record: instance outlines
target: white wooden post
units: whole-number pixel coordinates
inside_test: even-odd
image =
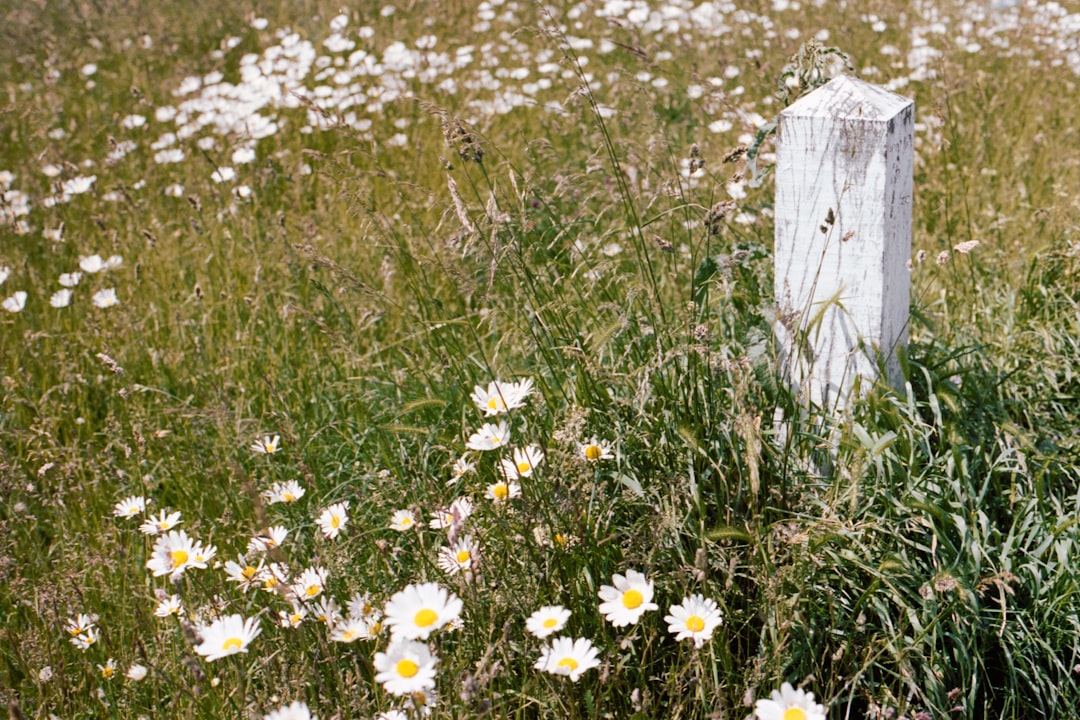
[[[775,325],[785,377],[816,404],[839,411],[848,404],[857,376],[870,382],[878,375],[878,355],[884,357],[888,380],[893,386],[903,383],[895,350],[907,341],[910,288],[908,264],[911,251],[914,101],[857,79],[840,75],[780,112],[777,138],[775,218],[775,293],[778,313]]]

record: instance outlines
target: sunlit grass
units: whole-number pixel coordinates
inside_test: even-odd
[[[853,5],[726,7],[588,2],[558,6],[447,3],[352,10],[336,34],[355,49],[328,49],[338,6],[143,7],[137,17],[111,2],[64,11],[22,3],[5,11],[0,169],[8,173],[0,234],[1,300],[27,292],[20,312],[0,311],[0,616],[0,696],[29,717],[261,717],[298,700],[323,720],[418,712],[415,697],[393,693],[429,676],[428,658],[391,644],[388,602],[407,587],[435,583],[461,602],[460,619],[421,639],[435,656],[433,717],[745,717],[785,681],[812,693],[832,717],[1070,717],[1080,697],[1076,544],[1080,339],[1073,72],[1066,21],[1041,7]],[[905,388],[876,388],[840,419],[805,408],[777,381],[772,345],[771,178],[753,188],[737,154],[782,107],[776,85],[787,59],[811,38],[839,48],[863,77],[914,97],[918,106],[912,340],[904,360]],[[290,91],[312,93],[293,107],[260,106],[277,131],[253,140],[258,122],[207,118],[197,131],[162,110],[242,84],[244,54],[281,60],[310,40],[312,66]],[[666,617],[695,594],[715,602],[719,623],[700,604],[702,636],[678,640]],[[150,567],[157,538],[138,527],[164,511],[181,513],[180,538]],[[371,56],[363,76],[316,79],[319,56],[347,58],[361,48]],[[525,628],[535,611],[569,609],[560,645]],[[626,617],[599,609],[623,583],[635,579]],[[364,86],[344,107],[316,103],[351,83]],[[115,505],[134,495],[149,500],[144,512],[118,518]],[[67,308],[49,301],[84,266]],[[319,623],[318,614],[351,614],[356,624]],[[112,288],[118,303],[98,308],[90,298]],[[184,615],[154,614],[176,595]],[[181,163],[154,159],[182,148]]]

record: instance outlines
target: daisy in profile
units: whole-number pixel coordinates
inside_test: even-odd
[[[250,447],[251,451],[257,454],[273,455],[279,450],[280,439],[277,434],[272,437],[268,435],[264,435],[261,439],[257,439]]]
[[[512,459],[503,459],[500,463],[501,472],[509,481],[521,477],[530,477],[535,469],[544,459],[544,453],[538,445],[530,445],[525,448],[514,448]]]
[[[334,504],[325,509],[316,521],[320,528],[324,536],[332,539],[337,538],[348,522],[348,516],[349,500]]]
[[[430,529],[443,529],[453,527],[461,527],[472,512],[472,501],[467,497],[463,496],[454,500],[451,505],[434,513],[429,523]]]
[[[163,618],[174,616],[180,617],[184,615],[185,611],[180,596],[175,594],[170,595],[164,595],[160,598],[154,612],[155,616]]]
[[[478,385],[474,387],[471,398],[478,408],[488,416],[498,415],[523,406],[525,400],[532,392],[532,379],[527,379],[522,381],[507,383],[496,381],[489,383],[486,389]]]
[[[466,444],[469,449],[477,451],[489,451],[503,446],[508,442],[510,435],[510,428],[504,420],[497,425],[486,423],[478,430],[472,434]]]
[[[387,603],[384,614],[385,618],[384,624],[390,627],[393,637],[411,640],[425,640],[435,631],[449,623],[460,615],[463,605],[461,599],[435,583],[410,584],[392,596]]]
[[[305,492],[304,488],[295,480],[275,483],[270,489],[262,493],[267,500],[269,504],[283,503],[290,504],[294,503],[304,496]]]
[[[536,526],[533,530],[533,536],[538,545],[545,547],[550,547],[562,550],[566,550],[576,545],[579,541],[578,537],[561,531],[551,532],[549,528],[542,526]]]
[[[273,526],[268,528],[263,532],[252,537],[248,544],[247,549],[247,553],[265,553],[280,547],[284,542],[288,534],[288,529],[283,526]]]
[[[250,642],[262,632],[255,618],[244,619],[239,613],[217,619],[208,626],[197,628],[202,642],[194,648],[196,653],[205,657],[207,661],[214,661],[224,657],[242,652],[246,653]]]
[[[328,576],[328,572],[323,567],[312,567],[304,570],[292,587],[293,594],[298,598],[305,601],[311,601],[318,597],[324,590]]]
[[[381,617],[381,613],[372,605],[370,594],[357,592],[350,600],[347,604],[348,614],[353,617],[377,619]]]
[[[757,720],[825,720],[826,716],[825,709],[822,705],[815,702],[813,694],[802,690],[794,689],[790,683],[784,682],[779,690],[773,690],[770,699],[760,699],[756,701],[754,708],[754,714]]]
[[[371,637],[369,630],[368,623],[362,618],[358,617],[354,617],[350,615],[333,626],[330,635],[330,640],[336,642],[347,643],[351,643],[357,640],[368,639]]]
[[[80,613],[68,619],[65,624],[65,631],[72,637],[82,634],[95,627],[98,620],[99,616],[95,614],[90,614]]]
[[[504,479],[487,487],[485,497],[491,500],[496,504],[502,504],[521,496],[521,486],[516,481]]]
[[[168,532],[182,522],[180,511],[171,512],[167,509],[162,509],[157,516],[151,515],[140,525],[139,529],[143,534],[152,535],[159,535]]]
[[[535,669],[554,674],[568,676],[572,682],[576,682],[585,671],[600,666],[598,658],[598,652],[589,639],[584,638],[574,639],[560,637],[553,641],[552,645],[543,649],[541,656],[534,665]]]
[[[300,701],[296,701],[286,706],[284,706],[265,715],[263,720],[317,720],[317,717],[311,715],[311,713],[307,705]]]
[[[82,634],[76,635],[70,639],[71,643],[81,650],[85,651],[98,642],[100,636],[96,627],[90,627]]]
[[[606,441],[598,440],[595,436],[579,444],[578,449],[578,453],[581,458],[589,462],[614,459],[613,450],[611,444]]]
[[[476,463],[470,460],[467,455],[464,455],[456,460],[453,466],[451,474],[451,479],[445,484],[448,486],[453,486],[463,477],[468,474],[474,473],[476,469]]]
[[[695,642],[695,647],[700,648],[706,641],[711,639],[714,629],[722,624],[722,617],[716,602],[699,594],[693,594],[683,600],[682,605],[675,605],[670,608],[669,613],[664,619],[668,624],[668,631],[676,635],[676,641],[691,639]]]
[[[391,642],[386,652],[376,652],[374,659],[374,667],[376,671],[375,681],[381,683],[387,692],[396,695],[409,695],[415,692],[435,687],[435,669],[438,659],[425,643],[402,638],[397,638]]]
[[[91,299],[93,305],[98,308],[108,308],[120,304],[114,288],[107,288],[94,293]]]
[[[65,288],[72,288],[78,285],[83,274],[79,272],[73,272],[71,273],[64,273],[59,276],[58,280],[59,284]]]
[[[50,305],[53,307],[58,309],[67,307],[70,305],[73,295],[73,290],[66,288],[64,288],[50,295]]]
[[[416,516],[411,510],[403,509],[394,512],[391,517],[390,524],[390,528],[399,532],[405,532],[414,528],[418,522]]]
[[[106,268],[106,264],[101,255],[96,254],[89,256],[81,256],[79,259],[79,266],[83,273],[90,274],[95,274]]]
[[[625,576],[618,574],[613,575],[613,586],[602,585],[598,593],[602,602],[598,609],[615,628],[635,624],[646,611],[658,609],[658,605],[652,602],[653,592],[653,583],[642,574],[633,570],[628,570]]]
[[[146,677],[148,670],[145,666],[136,663],[130,666],[126,673],[126,677],[130,680],[136,682],[140,681]]]
[[[560,606],[544,606],[532,614],[526,621],[526,629],[534,636],[541,639],[560,631],[564,628],[572,612]]]
[[[131,496],[116,503],[113,510],[113,516],[121,518],[129,518],[140,514],[145,511],[146,505],[146,499],[141,496]]]
[[[438,553],[437,564],[443,571],[452,576],[462,571],[471,569],[476,560],[479,549],[479,544],[469,536],[465,536],[455,541],[451,546],[441,548]]]
[[[11,296],[5,299],[2,303],[3,309],[14,314],[20,312],[24,309],[27,297],[27,293],[24,291],[18,291]]]

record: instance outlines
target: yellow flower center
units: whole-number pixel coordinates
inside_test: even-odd
[[[462,550],[457,552],[456,559],[459,564],[464,564],[468,562],[471,558],[470,552],[467,550]]]
[[[401,659],[396,664],[396,671],[401,677],[408,678],[412,678],[418,673],[419,669],[418,664],[411,660],[407,659]]]
[[[504,500],[508,497],[509,493],[509,489],[506,484],[500,483],[495,486],[492,491],[494,498],[498,500]]]
[[[517,463],[517,469],[519,473],[524,474],[531,471],[532,467],[530,463],[523,461]]]
[[[294,625],[301,624],[303,617],[300,613],[293,613],[290,617],[290,623]]]
[[[807,720],[807,714],[803,709],[796,707],[790,707],[785,710],[783,716],[783,720]]]
[[[241,639],[236,637],[229,637],[222,645],[222,651],[239,650],[243,647],[243,643]]]
[[[602,454],[602,451],[600,447],[596,445],[590,445],[585,448],[584,453],[585,458],[589,460],[596,460],[600,458]]]
[[[242,570],[241,574],[244,579],[251,580],[256,574],[258,570],[254,567],[249,565]]]
[[[313,584],[306,587],[305,593],[307,597],[313,597],[319,594],[322,588],[319,584]]]
[[[555,618],[548,618],[543,621],[543,627],[546,629],[550,629],[556,627],[559,621]]]
[[[189,554],[185,550],[179,549],[171,552],[170,555],[173,569],[179,567],[187,562],[189,558]]]
[[[567,668],[571,671],[575,670],[579,667],[579,663],[572,657],[564,657],[557,663],[557,667],[563,668]]]
[[[686,626],[689,631],[694,632],[700,632],[704,630],[705,626],[704,620],[700,616],[693,615],[686,620]]]
[[[284,492],[282,496],[285,502],[291,503],[295,501],[295,496],[290,492]]]
[[[405,516],[400,521],[400,525],[405,527],[413,525],[413,518],[410,516]]]
[[[339,528],[341,522],[341,518],[337,515],[333,515],[330,524],[333,529]]]
[[[487,407],[492,410],[502,409],[502,403],[500,397],[491,397],[487,402]]]
[[[502,439],[500,436],[494,435],[492,437],[492,444],[497,446],[498,445],[502,443]]]
[[[559,546],[564,548],[569,545],[570,539],[568,535],[561,533],[556,533],[554,537],[554,542]]]
[[[355,632],[351,629],[344,632],[342,636],[343,641],[348,642],[352,640],[355,636]]]
[[[270,575],[264,582],[264,588],[271,589],[277,586],[280,582],[276,576]]]
[[[633,610],[640,606],[643,601],[643,596],[641,592],[635,589],[631,589],[622,594],[622,603],[625,608]]]
[[[101,667],[101,676],[105,679],[109,679],[114,676],[115,670],[113,667],[107,666]]]
[[[414,617],[414,622],[417,626],[422,628],[432,626],[438,619],[438,615],[435,611],[425,608],[417,612]]]

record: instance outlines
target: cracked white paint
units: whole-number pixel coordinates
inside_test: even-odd
[[[775,292],[778,314],[775,327],[786,377],[815,403],[841,411],[847,404],[858,377],[871,381],[877,377],[880,357],[892,385],[902,383],[896,350],[907,342],[910,288],[908,262],[911,250],[914,101],[854,78],[841,75],[780,112],[777,142],[775,220]]]

